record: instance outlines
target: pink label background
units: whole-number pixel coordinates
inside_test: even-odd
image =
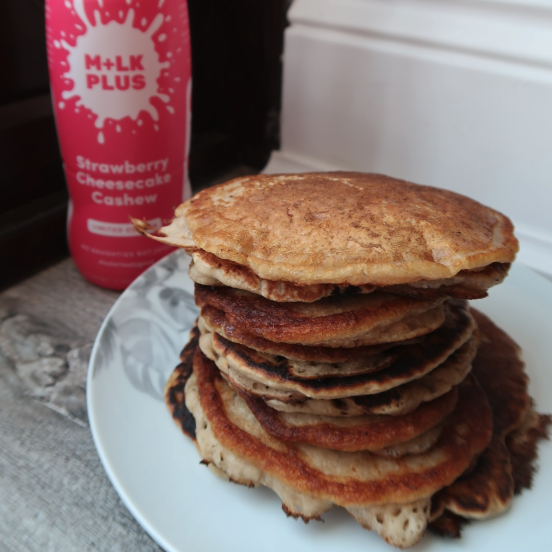
[[[191,76],[188,14],[185,0],[109,0],[83,0],[88,21],[83,23],[72,6],[72,0],[48,0],[46,8],[48,57],[53,104],[69,190],[73,206],[68,227],[71,253],[80,271],[93,282],[112,288],[124,288],[149,265],[169,251],[167,247],[142,237],[116,238],[89,233],[86,222],[89,218],[106,222],[128,223],[130,215],[139,218],[168,220],[173,216],[174,209],[184,198],[189,131],[187,91]],[[102,129],[103,143],[98,140],[99,130],[95,125],[97,115],[83,105],[78,106],[79,97],[67,98],[67,92],[73,89],[74,83],[67,79],[69,50],[59,46],[62,41],[74,48],[78,37],[88,31],[96,10],[103,24],[115,20],[121,23],[126,20],[129,10],[135,10],[134,27],[145,31],[158,14],[163,14],[164,22],[152,36],[160,61],[170,63],[157,80],[159,92],[171,98],[167,104],[154,95],[150,101],[160,115],[156,122],[149,112],[141,111],[137,121],[127,117],[120,119],[107,119]],[[158,198],[154,205],[112,206],[99,205],[92,200],[92,192],[98,189],[80,184],[76,180],[76,156],[82,156],[98,163],[121,164],[127,161],[135,165],[168,158],[169,162],[166,173],[171,173],[171,183],[153,189]],[[86,170],[94,179],[137,179],[137,174],[117,176]],[[101,192],[115,196],[124,196],[122,191]],[[138,191],[125,191],[128,196],[139,195]],[[153,173],[138,175],[147,179]],[[118,52],[114,46],[113,57]]]

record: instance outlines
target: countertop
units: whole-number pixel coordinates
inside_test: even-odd
[[[69,258],[0,294],[0,549],[4,552],[147,551],[161,550],[137,523],[120,500],[103,470],[87,423],[85,386],[88,360],[94,339],[103,319],[120,294],[91,285],[78,272]]]

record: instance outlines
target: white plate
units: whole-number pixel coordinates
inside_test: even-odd
[[[249,489],[221,481],[201,464],[195,448],[173,422],[162,400],[164,383],[175,366],[197,312],[192,295],[193,286],[187,275],[188,259],[182,252],[175,252],[162,260],[137,279],[115,304],[101,327],[91,357],[88,380],[88,411],[92,432],[101,460],[115,488],[135,518],[162,547],[171,552],[292,551],[300,550],[335,551],[387,551],[392,550],[376,534],[362,530],[343,510],[335,508],[323,516],[326,523],[303,523],[286,518],[276,495],[267,489]],[[491,290],[491,298],[475,302],[477,308],[488,314],[522,346],[531,382],[530,390],[541,412],[552,412],[552,284],[520,264],[513,267],[505,283]],[[552,534],[549,515],[552,509],[552,444],[544,441],[539,448],[541,469],[535,478],[534,488],[515,498],[509,512],[495,519],[473,523],[466,527],[460,540],[450,542],[427,534],[414,550],[452,550],[489,551],[552,550]]]

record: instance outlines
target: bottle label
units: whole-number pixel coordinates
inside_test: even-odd
[[[68,223],[70,249],[76,264],[86,277],[98,284],[118,288],[124,287],[153,262],[169,251],[166,247],[136,235],[129,221],[129,216],[148,220],[154,226],[160,226],[173,215],[174,208],[190,195],[187,168],[190,135],[191,85],[190,48],[187,6],[185,0],[48,0],[46,5],[48,58],[54,108],[71,201],[70,217]]]

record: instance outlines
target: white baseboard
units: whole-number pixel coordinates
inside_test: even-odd
[[[328,164],[316,159],[306,157],[289,152],[280,151],[273,151],[269,161],[263,172],[267,174],[290,173],[299,173],[308,172],[327,171],[344,170],[334,165]]]

